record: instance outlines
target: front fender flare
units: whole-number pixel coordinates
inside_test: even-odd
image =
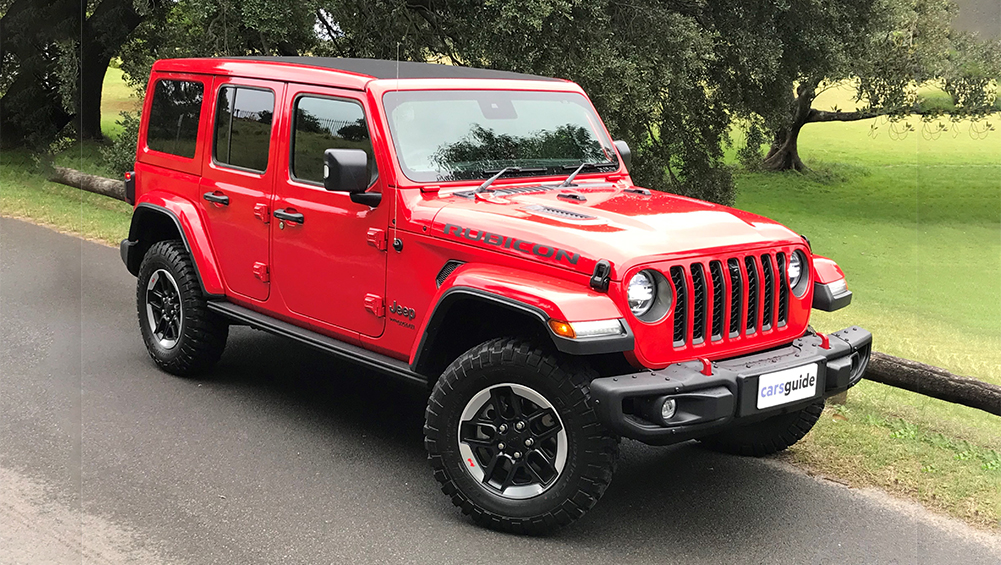
[[[632,332],[617,306],[607,294],[596,292],[586,285],[586,281],[578,284],[512,268],[489,265],[466,264],[458,268],[433,298],[434,309],[421,328],[421,338],[410,354],[410,366],[416,370],[422,366],[422,356],[434,349],[436,335],[448,318],[450,308],[465,300],[484,301],[518,312],[538,320],[545,328],[558,350],[573,355],[584,355],[630,351],[635,347]],[[551,319],[567,322],[620,319],[625,335],[582,339],[571,339],[554,334],[546,323]]]

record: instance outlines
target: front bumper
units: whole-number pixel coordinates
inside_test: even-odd
[[[823,339],[815,335],[805,335],[787,346],[759,353],[712,363],[712,376],[703,374],[701,361],[674,364],[664,369],[596,379],[591,382],[590,390],[600,420],[619,435],[655,445],[671,444],[712,434],[727,426],[737,425],[800,409],[818,400],[847,390],[862,378],[871,353],[872,333],[858,327],[852,327],[828,335],[829,348],[823,348]],[[816,391],[813,396],[771,408],[757,409],[758,381],[760,376],[817,363]],[[666,398],[676,400],[676,415],[667,421],[662,420],[648,408],[662,402]]]

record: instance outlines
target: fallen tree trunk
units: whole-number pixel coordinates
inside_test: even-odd
[[[867,379],[950,402],[982,410],[1001,417],[1001,387],[972,378],[955,375],[943,369],[877,352],[873,352],[864,376]]]
[[[118,200],[125,201],[125,183],[121,180],[116,180],[88,174],[69,168],[53,166],[48,176],[48,180],[81,189],[90,192],[110,197]]]

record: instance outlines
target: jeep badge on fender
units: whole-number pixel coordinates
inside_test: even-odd
[[[571,81],[450,65],[356,59],[252,57],[157,60],[150,76],[128,197],[135,205],[129,237],[121,243],[121,257],[137,281],[137,315],[147,353],[164,371],[183,376],[209,372],[223,352],[231,325],[246,325],[276,333],[430,390],[423,436],[433,475],[452,502],[484,527],[532,535],[568,525],[597,503],[610,483],[621,437],[661,446],[696,439],[708,448],[736,454],[768,455],[799,441],[817,421],[826,399],[858,383],[869,359],[872,335],[856,326],[824,336],[810,329],[811,309],[830,311],[848,306],[853,296],[837,263],[814,253],[805,238],[771,220],[713,204],[636,187],[629,174],[631,153],[626,142],[612,140],[583,90]]]

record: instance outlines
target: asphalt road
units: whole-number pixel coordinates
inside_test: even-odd
[[[691,444],[656,449],[624,441],[618,474],[599,505],[576,524],[544,539],[497,534],[474,526],[437,490],[424,457],[421,434],[423,393],[273,336],[243,328],[234,328],[225,357],[211,376],[200,381],[179,379],[159,372],[144,352],[134,315],[135,283],[120,261],[118,251],[14,220],[0,219],[0,563],[383,563],[392,562],[477,563],[930,563],[999,564],[999,541],[870,494],[803,475],[778,463],[711,454]]]

